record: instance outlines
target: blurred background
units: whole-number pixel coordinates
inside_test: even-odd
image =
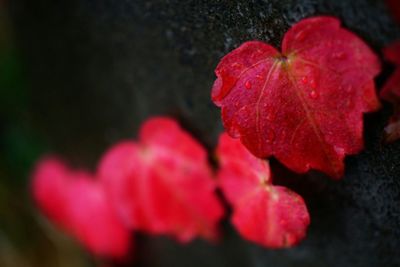
[[[63,156],[75,166],[92,169],[103,151],[121,138],[134,137],[141,122],[153,114],[167,114],[175,117],[211,151],[216,143],[218,133],[222,131],[218,109],[210,102],[210,90],[214,77],[213,70],[221,57],[245,41],[256,39],[266,41],[278,47],[285,31],[300,19],[314,15],[326,14],[339,17],[346,27],[358,34],[379,54],[383,47],[400,37],[400,30],[383,0],[297,0],[199,1],[74,0],[57,3],[52,1],[0,0],[0,267],[101,266],[113,266],[117,264],[102,262],[90,256],[73,240],[55,228],[37,212],[29,195],[29,174],[34,163],[42,153],[54,152]],[[380,142],[381,133],[391,112],[391,105],[385,105],[381,111],[366,117],[366,152],[346,159],[346,177],[340,182],[333,181],[315,172],[287,181],[278,181],[303,195],[309,207],[313,222],[306,240],[299,247],[282,251],[269,251],[241,240],[230,227],[228,222],[224,220],[224,241],[216,247],[199,240],[184,247],[166,238],[137,237],[136,261],[126,266],[216,266],[327,267],[334,266],[391,267],[400,266],[400,182],[400,145],[382,146]],[[385,63],[383,74],[377,79],[380,86],[394,68]],[[273,161],[273,167],[284,168]]]
[[[76,245],[75,241],[62,234],[36,212],[29,191],[29,174],[34,163],[42,153],[46,152],[48,147],[45,140],[36,130],[30,111],[29,84],[24,73],[20,54],[15,43],[14,35],[8,11],[8,1],[0,1],[0,266],[7,267],[54,266],[94,266],[88,256]]]

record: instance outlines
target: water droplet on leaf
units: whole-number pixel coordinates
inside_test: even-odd
[[[305,31],[301,31],[296,35],[295,39],[298,41],[300,41],[305,40],[303,39],[307,36],[306,35]]]
[[[337,154],[342,155],[344,154],[344,149],[340,147],[334,146],[334,149]]]
[[[310,93],[310,97],[313,99],[316,99],[318,97],[318,93],[314,90],[313,89]]]
[[[335,59],[344,59],[346,56],[347,55],[343,52],[335,52],[337,53],[333,53],[332,57]]]
[[[314,90],[317,86],[317,84],[315,80],[313,78],[310,82],[311,89],[312,87]]]
[[[231,67],[238,69],[242,67],[242,65],[236,62],[232,64]]]
[[[271,122],[275,120],[275,114],[272,113],[268,113],[266,117],[267,120]]]
[[[232,125],[232,126],[230,130],[230,134],[231,134],[233,138],[239,138],[240,136],[240,131],[237,125],[236,124]]]
[[[247,89],[251,89],[252,85],[250,81],[246,81],[245,84],[245,88]]]
[[[272,143],[275,139],[275,133],[271,130],[269,131],[268,132],[266,138],[266,142],[268,143]]]

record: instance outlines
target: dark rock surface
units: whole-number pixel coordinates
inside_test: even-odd
[[[324,14],[339,17],[345,26],[360,35],[378,52],[384,45],[400,36],[399,30],[390,18],[382,0],[320,0],[186,1],[84,0],[58,1],[35,0],[13,0],[11,4],[16,36],[31,84],[31,110],[34,123],[51,144],[54,150],[81,166],[93,167],[101,153],[111,144],[119,139],[133,136],[142,121],[154,114],[168,114],[177,118],[211,150],[216,142],[218,133],[222,130],[218,109],[210,102],[210,89],[214,79],[213,71],[221,56],[247,40],[258,39],[279,46],[281,38],[290,25],[308,16]],[[400,267],[400,141],[387,147],[380,144],[381,132],[390,113],[390,107],[386,106],[381,112],[366,116],[366,151],[346,160],[346,177],[337,183],[318,173],[279,180],[304,196],[309,207],[312,223],[306,240],[294,249],[278,251],[266,250],[241,240],[225,221],[223,242],[215,247],[199,240],[185,247],[164,238],[140,238],[137,253],[138,266],[186,266],[347,267]],[[381,83],[391,69],[387,66],[377,83]],[[282,169],[275,161],[272,167]]]

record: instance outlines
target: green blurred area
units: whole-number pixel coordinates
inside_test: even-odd
[[[87,255],[77,246],[75,242],[55,228],[38,213],[29,194],[29,174],[35,161],[43,153],[47,151],[45,142],[36,131],[29,113],[29,85],[24,76],[22,64],[12,37],[11,24],[7,16],[6,2],[0,0],[0,267],[40,267],[92,266]]]

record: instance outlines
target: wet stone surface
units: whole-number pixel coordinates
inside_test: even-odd
[[[76,0],[63,2],[14,0],[11,7],[16,36],[31,84],[31,106],[32,122],[47,139],[54,151],[72,160],[77,166],[92,167],[106,148],[117,140],[134,136],[141,122],[152,115],[167,114],[178,118],[183,125],[212,150],[222,129],[218,110],[210,101],[210,89],[215,77],[213,71],[220,58],[246,40],[263,40],[279,47],[282,36],[290,26],[305,17],[324,14],[339,17],[345,26],[359,35],[378,52],[384,45],[400,36],[400,32],[390,17],[382,0],[320,0],[208,1],[148,1]],[[278,182],[287,185],[303,195],[309,207],[312,221],[307,238],[296,248],[278,251],[266,250],[241,240],[225,220],[223,224],[224,238],[220,244],[215,246],[199,241],[183,246],[164,238],[139,237],[137,253],[137,266],[212,266],[331,267],[348,266],[355,267],[400,266],[400,142],[386,147],[380,144],[382,130],[390,113],[390,107],[386,105],[382,111],[365,117],[366,150],[359,155],[346,158],[346,175],[342,181],[333,181],[321,174],[315,173],[293,177],[276,177]],[[389,74],[390,67],[386,67],[377,85]],[[283,169],[274,160],[272,168]]]

